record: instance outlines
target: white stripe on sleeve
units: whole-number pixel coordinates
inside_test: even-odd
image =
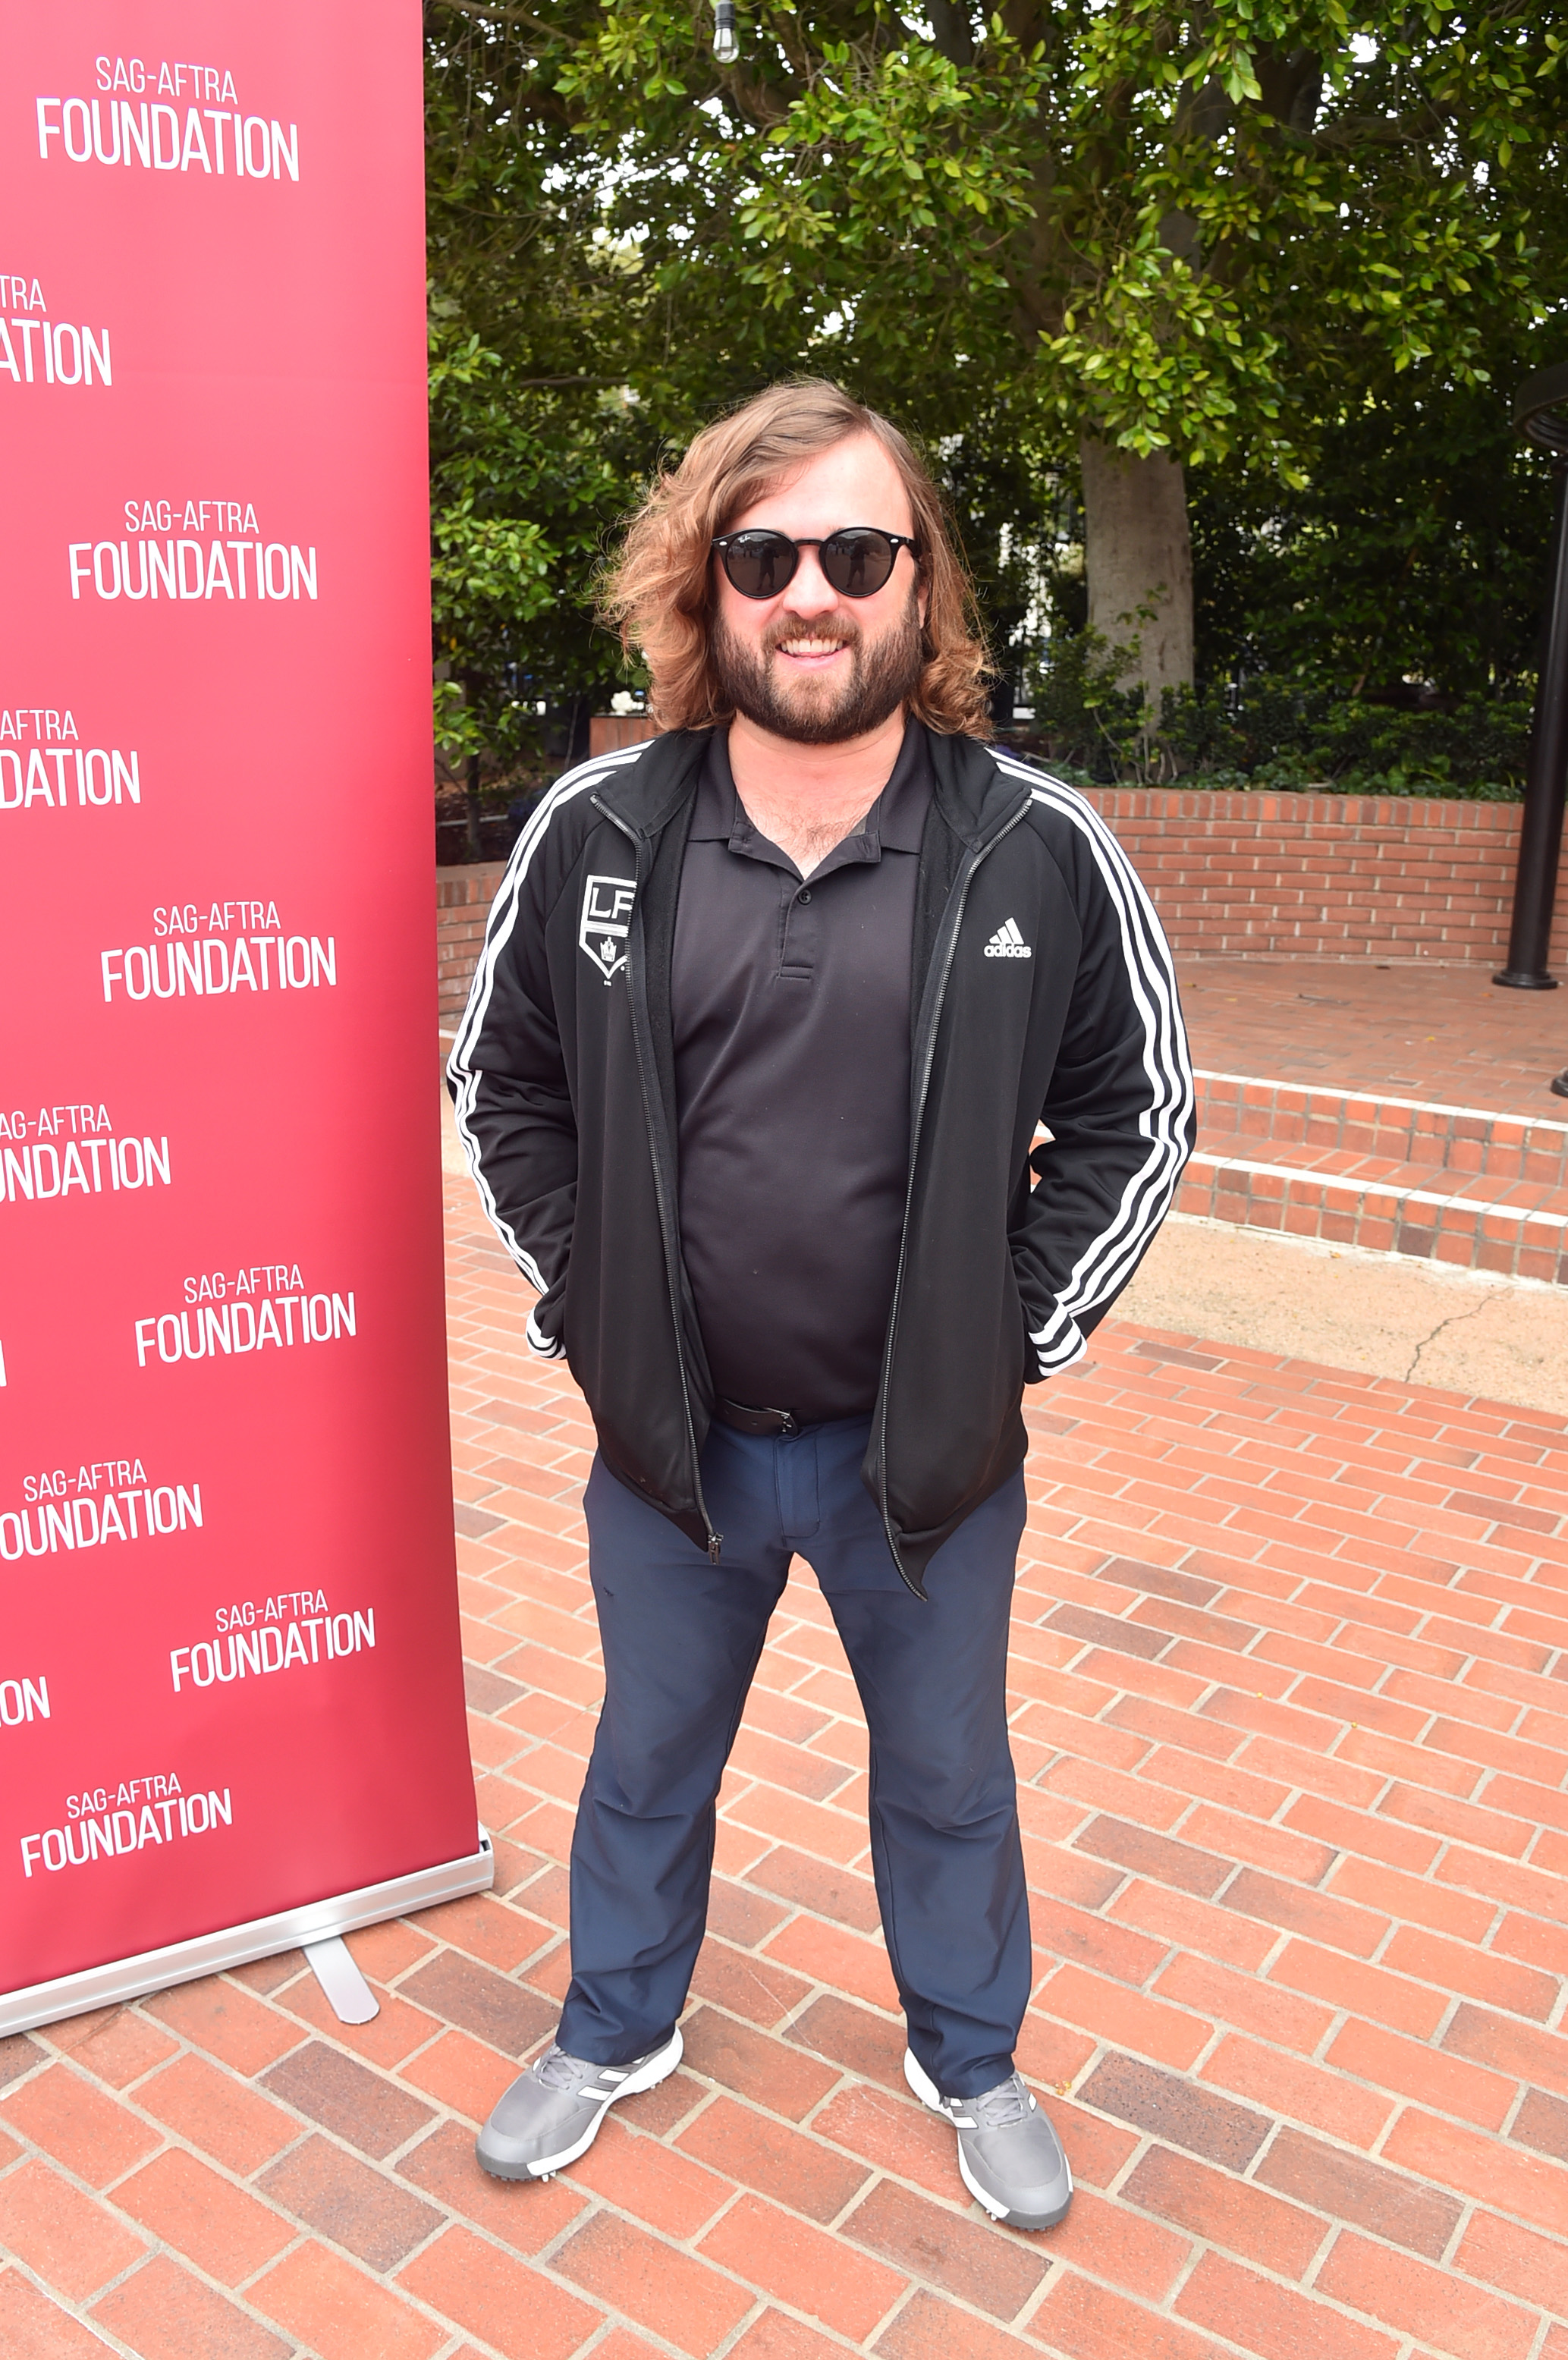
[[[1066,784],[993,751],[999,769],[1029,786],[1033,800],[1062,814],[1083,834],[1118,917],[1126,973],[1145,1032],[1142,1061],[1150,1084],[1150,1104],[1138,1118],[1149,1151],[1127,1182],[1115,1214],[1081,1253],[1046,1325],[1030,1338],[1042,1369],[1058,1371],[1081,1357],[1088,1348],[1074,1314],[1090,1309],[1124,1283],[1169,1208],[1188,1153],[1185,1135],[1194,1100],[1193,1076],[1179,1009],[1172,956],[1147,892],[1114,835],[1088,803]]]

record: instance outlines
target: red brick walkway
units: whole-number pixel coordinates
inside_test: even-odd
[[[520,1287],[457,1191],[453,1245],[454,1381],[474,1739],[484,1816],[501,1839],[498,1894],[352,1939],[383,2007],[364,2029],[337,2027],[297,1955],[0,2047],[0,2352],[11,2360],[74,2360],[109,2348],[151,2360],[463,2360],[673,2355],[812,2360],[860,2349],[887,2360],[1568,2360],[1568,2045],[1559,2028],[1568,1959],[1568,1545],[1562,1534],[1568,1426],[1536,1415],[1120,1328],[1098,1336],[1092,1360],[1034,1397],[1033,1513],[1017,1615],[1015,1725],[1040,1972],[1021,2055],[1074,2157],[1081,2193],[1063,2229],[1034,2239],[986,2226],[953,2176],[950,2136],[909,2100],[866,1863],[863,1731],[835,1637],[809,1575],[792,1584],[764,1663],[725,1795],[712,1936],[700,1963],[681,2073],[612,2118],[588,2158],[545,2188],[499,2189],[472,2164],[473,2125],[550,2023],[566,1974],[564,1857],[599,1682],[576,1500],[591,1435],[571,1387],[519,1353]]]
[[[1327,959],[1202,957],[1187,955],[1180,962],[1182,999],[1198,1066],[1387,1098],[1399,1097],[1562,1121],[1566,1107],[1548,1090],[1552,1076],[1568,1065],[1568,992],[1524,992],[1494,987],[1489,966],[1396,965]]]

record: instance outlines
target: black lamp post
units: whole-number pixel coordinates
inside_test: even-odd
[[[1560,364],[1527,377],[1515,398],[1515,425],[1552,455],[1555,480],[1555,519],[1552,545],[1551,575],[1528,759],[1508,963],[1493,982],[1508,988],[1541,990],[1558,988],[1547,968],[1564,814],[1564,784],[1568,772],[1568,364]]]

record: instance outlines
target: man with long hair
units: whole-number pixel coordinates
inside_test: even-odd
[[[570,771],[529,819],[502,883],[448,1078],[484,1206],[539,1298],[527,1325],[534,1350],[570,1361],[600,1441],[584,1497],[606,1688],[571,1852],[572,1979],[555,2043],[504,2093],[479,2137],[479,2161],[500,2178],[542,2179],[585,2151],[611,2102],[659,2081],[681,2060],[680,2018],[705,1924],[719,1784],[792,1555],[811,1563],[835,1621],[870,1728],[870,1844],[884,1933],[907,2024],[909,2087],[956,2127],[962,2180],[995,2219],[1032,2230],[1062,2219],[1073,2192],[1067,2158],[1013,2060],[1032,1979],[1029,1912],[1003,1690],[1010,1601],[1025,1516],[1023,1390],[1074,1361],[1158,1229],[1191,1145],[1192,1090],[1170,954],[1140,885],[1101,822],[1071,789],[985,744],[985,660],[935,486],[902,434],[829,383],[780,384],[700,434],[631,523],[606,606],[647,665],[659,737]]]

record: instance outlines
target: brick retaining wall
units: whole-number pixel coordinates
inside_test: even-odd
[[[504,872],[505,863],[495,862],[437,868],[436,873],[437,934],[440,1019],[443,1031],[454,1027],[463,1011],[482,945],[490,905]]]
[[[1394,798],[1192,792],[1171,790],[1093,790],[1089,798],[1107,819],[1148,886],[1177,952],[1502,965],[1506,956],[1520,805]],[[1560,965],[1568,945],[1568,883],[1559,892],[1552,964]]]
[[[1520,806],[1407,799],[1109,789],[1091,791],[1089,798],[1110,824],[1149,889],[1176,950],[1186,955],[1292,956],[1386,961],[1502,965],[1506,950]],[[461,1013],[502,863],[438,869],[438,936],[442,1022],[450,1026]],[[1565,869],[1553,938],[1552,966],[1568,964],[1568,875]]]

